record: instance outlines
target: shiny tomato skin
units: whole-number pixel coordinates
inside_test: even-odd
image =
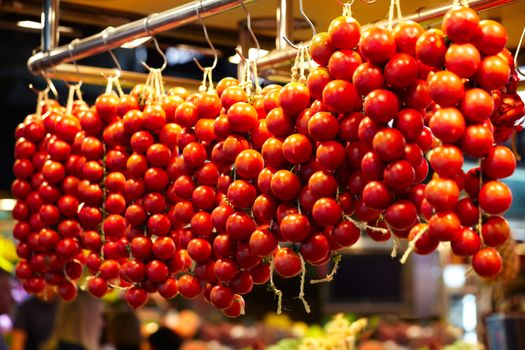
[[[363,57],[372,63],[379,64],[386,62],[395,54],[396,48],[396,44],[394,38],[390,32],[383,28],[374,26],[362,32],[359,44],[360,51]]]
[[[349,16],[339,16],[332,20],[328,28],[328,37],[329,41],[335,48],[340,49],[345,49],[349,50],[355,48],[359,41],[360,37],[360,25],[353,17]]]
[[[443,18],[442,29],[450,40],[454,42],[467,42],[472,39],[477,32],[480,19],[476,11],[467,7],[454,7],[448,11]]]

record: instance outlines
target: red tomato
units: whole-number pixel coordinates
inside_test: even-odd
[[[387,208],[384,214],[385,220],[392,229],[402,231],[406,230],[410,228],[418,222],[417,213],[417,209],[413,202],[409,200],[398,200]]]
[[[447,46],[445,42],[445,34],[441,30],[437,29],[430,29],[423,33],[418,39],[416,43],[416,56],[419,61],[426,65],[436,67],[441,66],[444,61],[444,58],[447,50]]]
[[[282,145],[282,151],[285,159],[293,164],[298,164],[306,162],[311,157],[313,149],[311,141],[305,135],[301,134],[292,134],[286,138]]]
[[[271,190],[274,196],[278,199],[287,201],[288,200],[292,200],[297,198],[300,192],[301,188],[301,183],[299,179],[296,175],[291,172],[287,170],[279,170],[272,176],[271,183]]]
[[[459,194],[459,190],[457,185],[454,181],[447,179],[436,178],[431,180],[427,185],[425,189],[425,198],[435,209],[439,211],[443,211],[452,210],[456,204],[458,200]]]
[[[439,176],[446,177],[452,177],[461,172],[464,160],[461,150],[454,146],[445,145],[436,147],[432,152],[430,156],[430,164],[434,170]]]
[[[474,45],[468,43],[466,44],[452,44],[448,49],[445,56],[445,65],[448,70],[456,74],[461,78],[470,78],[476,73],[480,65],[481,61],[480,53],[475,47]]]
[[[471,125],[466,128],[465,133],[461,141],[461,147],[464,152],[468,155],[472,157],[479,158],[486,156],[490,151],[494,142],[494,137],[492,132],[487,128],[481,125]]]
[[[501,272],[503,263],[501,256],[497,250],[493,248],[490,247],[479,250],[473,257],[472,260],[472,265],[476,273],[482,277],[487,278],[495,277],[497,275]]]
[[[465,91],[463,83],[457,75],[448,71],[441,71],[433,74],[428,80],[430,97],[442,107],[452,107],[459,103],[464,98]]]
[[[341,221],[338,225],[334,227],[332,233],[332,237],[339,246],[344,247],[349,247],[353,245],[357,242],[360,237],[360,230],[352,222],[346,221]]]
[[[354,73],[357,68],[362,62],[361,58],[358,53],[352,50],[341,50],[333,53],[329,61],[328,66],[329,71],[331,75],[334,79],[339,79],[344,80],[351,81]]]
[[[417,40],[425,31],[421,25],[413,21],[407,20],[409,21],[403,21],[396,25],[393,30],[393,35],[396,42],[396,47],[398,52],[403,52],[415,57],[416,51],[416,44]]]
[[[300,242],[306,239],[310,235],[311,231],[311,226],[309,221],[307,217],[303,215],[299,214],[289,214],[282,219],[280,223],[279,228],[280,232],[285,239],[290,242]]]
[[[461,139],[465,131],[465,120],[460,111],[455,108],[443,108],[436,111],[432,116],[429,123],[429,126],[433,134],[443,142],[453,143]]]
[[[302,268],[301,264],[301,260],[297,253],[295,253],[292,249],[288,248],[279,248],[274,254],[274,264],[275,270],[281,277],[286,278],[290,278],[296,276],[300,273]]]
[[[484,174],[491,178],[497,179],[504,178],[511,176],[514,172],[516,168],[516,159],[513,152],[506,146],[496,145],[490,149],[486,157],[482,160],[481,164],[481,168]]]
[[[454,254],[461,256],[471,256],[478,252],[481,246],[481,240],[478,234],[468,228],[463,228],[455,232],[455,236],[451,239],[451,247]]]
[[[492,116],[494,109],[494,102],[492,98],[489,93],[481,89],[476,88],[467,90],[463,99],[460,105],[460,109],[464,116],[467,121],[473,123],[480,123]]]
[[[424,124],[422,115],[418,111],[414,109],[406,108],[407,109],[402,109],[394,119],[394,128],[398,129],[403,135],[407,141],[415,141],[420,136],[423,129]]]
[[[307,86],[313,98],[318,99],[322,99],[322,93],[325,87],[329,82],[333,80],[327,67],[314,67],[308,75],[307,82]]]
[[[365,175],[367,179],[374,180],[383,180],[383,173],[386,166],[385,162],[384,162],[378,157],[376,153],[372,152],[367,152],[363,157],[361,161],[361,170]]]
[[[279,100],[280,106],[284,112],[287,116],[294,117],[298,115],[305,109],[309,107],[310,103],[310,93],[308,89],[304,84],[297,82],[290,82],[283,87],[280,91],[279,96]]]
[[[312,116],[308,122],[308,131],[310,136],[316,141],[325,141],[335,139],[335,138],[339,132],[339,124],[336,118],[332,113],[328,112],[317,112]]]
[[[404,53],[398,53],[391,57],[384,69],[384,76],[387,83],[391,86],[395,88],[405,88],[415,83],[418,77],[418,68],[417,61],[411,55]]]
[[[256,179],[261,171],[264,167],[264,162],[263,157],[258,151],[248,149],[240,152],[237,156],[235,160],[235,170],[239,176],[248,179]]]
[[[333,80],[326,85],[323,91],[323,102],[327,109],[335,113],[347,113],[361,109],[361,99],[356,89],[352,83],[344,80]]]
[[[341,208],[336,201],[330,198],[321,198],[316,201],[312,209],[312,216],[315,221],[320,225],[324,227],[332,226],[338,223],[342,218],[342,212]]]
[[[383,180],[386,185],[390,188],[396,190],[402,190],[407,189],[414,183],[415,179],[415,171],[411,164],[405,160],[400,160],[391,163],[387,165],[384,171]]]
[[[499,216],[490,216],[482,226],[482,235],[484,243],[490,246],[496,247],[501,245],[505,243],[510,236],[510,226],[508,222],[503,217]]]
[[[232,130],[237,132],[244,133],[248,132],[254,129],[257,125],[258,116],[255,108],[251,105],[245,102],[237,102],[230,107],[227,113],[229,126]]]
[[[406,88],[403,94],[403,100],[406,106],[418,110],[423,110],[427,108],[432,102],[429,89],[428,84],[425,80],[418,79],[415,83],[410,86]]]
[[[365,62],[358,66],[354,73],[352,77],[352,81],[357,91],[362,95],[366,95],[374,90],[383,88],[385,85],[385,80],[383,76],[383,73],[381,68],[369,62]]]
[[[359,44],[359,48],[361,53],[364,58],[373,63],[378,64],[386,62],[395,54],[396,48],[396,43],[391,33],[385,29],[374,26],[362,32]]]
[[[329,170],[335,170],[341,167],[344,162],[345,156],[345,150],[344,146],[340,143],[336,141],[326,141],[320,143],[317,148],[316,154],[316,158],[320,166],[325,168]],[[302,151],[306,153],[306,151]]]
[[[389,128],[385,128],[376,134],[373,139],[373,148],[379,158],[386,161],[390,161],[398,159],[403,157],[404,153],[405,145],[405,140],[401,132],[396,129]]]
[[[312,38],[310,48],[310,55],[315,62],[322,66],[327,66],[329,60],[332,54],[335,50],[330,41],[329,35],[326,31],[321,33],[318,33]]]
[[[475,10],[467,7],[454,7],[448,11],[443,18],[442,27],[443,30],[449,39],[455,42],[466,42],[473,38],[478,30],[478,25],[480,21],[479,17]]]
[[[512,203],[512,194],[508,186],[503,183],[499,181],[489,181],[483,185],[479,193],[478,201],[480,206],[486,213],[495,215],[500,214],[504,212],[509,209]]]
[[[474,44],[482,54],[486,56],[490,55],[494,55],[498,53],[504,49],[506,45],[508,37],[506,29],[499,23],[493,20],[483,20],[479,22],[479,30],[476,34],[473,39]]]
[[[428,231],[431,236],[435,239],[441,241],[448,241],[452,240],[455,235],[457,231],[461,229],[460,220],[454,212],[449,211],[445,212],[439,212],[435,214],[429,219],[428,224]]]
[[[391,193],[388,188],[383,182],[377,181],[371,181],[366,184],[363,190],[362,194],[362,198],[365,205],[370,208],[379,210],[386,209],[392,202],[393,198]]]
[[[364,101],[364,109],[365,113],[369,118],[378,123],[386,123],[396,116],[399,111],[399,101],[396,95],[392,92],[388,90],[383,89],[379,89],[371,92],[367,95]]]
[[[431,236],[428,230],[423,233],[419,239],[415,243],[414,252],[420,255],[426,255],[431,253],[437,248],[439,244],[439,240],[436,239]],[[427,224],[417,224],[411,229],[408,238],[409,242],[415,239],[415,238],[420,232],[428,227]]]
[[[484,58],[481,62],[480,67],[476,76],[476,82],[483,88],[487,90],[493,90],[501,88],[507,84],[511,71],[508,63],[502,58],[498,56],[489,56]]]
[[[355,48],[359,41],[360,37],[360,25],[353,17],[347,16],[339,16],[332,20],[328,28],[328,38],[330,43],[338,49],[351,49]]]

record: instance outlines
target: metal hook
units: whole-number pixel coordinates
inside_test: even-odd
[[[312,31],[312,37],[313,37],[317,34],[315,26],[306,14],[304,10],[303,4],[303,0],[299,0],[299,9],[300,13],[303,17],[310,27]],[[283,39],[292,47],[298,50],[300,49],[302,45],[300,46],[299,46],[295,44],[285,36],[283,36]]]
[[[103,42],[106,47],[107,48],[109,53],[117,68],[117,76],[120,76],[120,73],[122,69],[119,62],[116,57],[112,50],[112,49],[109,48],[107,44],[107,40],[108,32],[114,30],[114,28],[112,27],[108,27],[102,31],[102,36]]]
[[[209,37],[208,32],[206,26],[203,21],[200,12],[199,7],[202,7],[202,0],[200,0],[200,1],[196,8],[197,15],[200,23],[203,29],[204,34],[207,42],[209,46],[213,52],[214,56],[214,60],[212,66],[208,68],[210,68],[213,70],[216,66],[218,62],[218,54],[214,46]],[[196,58],[193,58],[194,61],[199,68],[200,69],[204,72],[205,72],[205,68],[200,64]]]
[[[520,75],[525,76],[525,73],[520,70],[519,65],[518,59],[522,44],[523,41],[525,36],[525,28],[524,28],[519,42],[515,52],[514,59],[514,63],[516,71],[520,74]]]
[[[246,15],[246,17],[247,29],[252,39],[256,46],[257,51],[256,54],[256,58],[254,59],[258,60],[260,52],[260,45],[258,40],[254,32],[253,31],[251,21],[251,15],[249,11],[247,9],[245,5],[243,0],[239,0],[242,8]],[[242,59],[242,55],[240,55],[241,57]]]
[[[157,14],[152,14],[148,16],[147,16],[144,21],[144,27],[147,33],[152,39],[154,43],[154,45],[157,51],[161,56],[163,60],[163,63],[159,71],[163,71],[167,66],[167,62],[168,64],[167,58],[163,51],[162,51],[158,42],[155,36],[151,32],[150,26],[149,25],[149,21],[151,16]]]

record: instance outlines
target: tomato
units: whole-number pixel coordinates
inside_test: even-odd
[[[383,123],[377,123],[368,117],[361,118],[361,120],[357,129],[358,136],[359,140],[360,140],[368,146],[372,147],[373,143],[373,139],[376,134],[387,126]]]
[[[466,128],[464,135],[461,140],[461,149],[468,155],[475,158],[480,158],[485,156],[493,149],[494,137],[492,132],[487,128],[481,125],[471,125]]]
[[[389,60],[384,69],[384,76],[387,83],[391,86],[395,88],[405,88],[415,83],[418,77],[418,67],[417,62],[411,55],[404,53],[398,53],[393,56]]]
[[[432,152],[430,156],[430,164],[436,173],[443,177],[451,177],[462,171],[463,161],[464,163],[463,155],[460,150],[460,149],[454,146],[439,146],[435,148]]]
[[[309,90],[312,97],[316,99],[322,99],[322,92],[325,86],[333,79],[328,68],[324,67],[314,67],[308,75],[307,80],[307,86]]]
[[[332,237],[339,246],[344,247],[349,247],[353,245],[357,242],[360,237],[360,230],[352,222],[346,221],[342,221],[334,227],[332,231]]]
[[[237,156],[235,160],[235,170],[239,176],[248,179],[256,179],[261,171],[264,167],[264,163],[263,156],[258,152],[254,150],[242,150]]]
[[[327,112],[317,112],[312,116],[308,122],[308,130],[309,134],[314,140],[319,141],[325,141],[333,139],[336,137],[339,131],[339,124],[337,120],[331,113]]]
[[[504,26],[497,22],[493,20],[483,20],[479,22],[479,29],[473,39],[473,42],[481,53],[486,56],[493,55],[497,54],[505,48],[508,38],[507,32]]]
[[[481,231],[484,243],[490,246],[496,247],[501,245],[505,243],[510,236],[510,226],[508,222],[503,217],[499,216],[490,216],[482,226]]]
[[[338,184],[336,178],[332,174],[327,171],[317,171],[311,176],[308,182],[308,186],[313,196],[318,197],[327,197],[332,196],[336,194]]]
[[[243,180],[235,180],[229,187],[227,192],[227,196],[232,205],[239,208],[250,208],[253,204],[257,195],[257,192],[255,186]]]
[[[384,182],[389,188],[396,190],[400,190],[407,189],[414,183],[415,179],[415,170],[409,162],[405,160],[400,160],[391,163],[386,166],[383,174]]]
[[[420,136],[424,126],[423,119],[422,115],[417,110],[409,108],[400,110],[394,121],[394,128],[398,129],[403,135],[407,141],[415,141]]]
[[[215,190],[209,186],[204,186],[199,186],[193,191],[191,199],[193,204],[195,208],[203,210],[208,210],[213,208],[216,203]]]
[[[215,285],[211,290],[210,295],[210,299],[212,303],[216,308],[221,309],[226,309],[232,305],[234,299],[234,295],[231,289],[220,285]]]
[[[360,37],[360,25],[353,17],[347,16],[339,16],[332,20],[329,25],[328,30],[328,34],[329,42],[338,49],[347,49],[349,50],[355,48],[359,41]]]
[[[283,88],[280,86],[276,86],[270,90],[264,95],[263,100],[263,104],[264,110],[268,113],[273,109],[279,107],[279,96],[280,90]]]
[[[447,46],[445,42],[445,34],[441,30],[437,29],[429,29],[420,36],[416,42],[416,56],[419,61],[426,65],[436,67],[441,66],[444,61],[444,58],[447,50]]]
[[[225,88],[220,95],[222,107],[227,111],[228,111],[230,107],[234,104],[238,102],[247,102],[248,100],[247,96],[245,92],[241,87],[234,85]]]
[[[390,161],[398,159],[403,157],[404,153],[405,144],[405,140],[401,132],[396,129],[390,128],[385,128],[376,134],[373,139],[373,149],[379,158],[385,161]]]
[[[480,187],[480,173],[481,169],[478,167],[474,168],[473,168],[466,172],[465,180],[465,184],[464,188],[468,195],[473,198],[476,198],[478,195]]]
[[[296,276],[300,273],[302,268],[301,263],[300,257],[292,249],[288,248],[279,248],[274,254],[274,266],[275,270],[281,277],[286,278],[290,278]]]
[[[298,164],[306,162],[311,156],[313,148],[310,140],[305,135],[301,134],[292,134],[286,138],[282,145],[282,151],[285,159],[293,164]]]
[[[436,210],[441,211],[445,211],[452,210],[456,204],[458,200],[459,194],[459,190],[457,185],[453,180],[436,178],[430,181],[427,185],[425,189],[425,198]]]
[[[442,107],[452,107],[461,101],[464,96],[465,92],[464,86],[460,78],[455,74],[449,71],[441,71],[433,74],[428,80],[430,97]]]
[[[516,168],[516,159],[513,152],[505,146],[495,145],[497,146],[492,147],[485,158],[481,161],[481,168],[484,174],[491,178],[497,179],[504,178],[511,176],[514,172]]]
[[[292,118],[286,115],[281,107],[278,107],[271,110],[268,114],[266,118],[266,126],[269,132],[274,136],[279,137],[283,137],[287,136],[293,132],[294,122]]]
[[[304,259],[308,262],[315,264],[325,260],[330,257],[330,244],[328,238],[322,233],[318,233],[309,237],[301,243],[300,248],[300,252]]]
[[[345,150],[344,146],[340,143],[336,141],[326,141],[320,143],[317,148],[316,154],[316,158],[320,166],[327,169],[331,170],[335,170],[339,168],[343,165],[345,157]],[[307,151],[304,151],[304,147],[302,152],[307,153]]]
[[[361,35],[359,46],[360,51],[363,57],[372,63],[379,64],[387,61],[395,54],[396,48],[396,44],[394,38],[390,32],[383,28],[374,26],[364,31]]]
[[[435,214],[429,219],[428,224],[428,231],[431,236],[435,239],[441,241],[448,241],[452,240],[457,231],[461,228],[460,220],[454,212],[448,211],[446,212],[439,212]]]
[[[219,234],[214,238],[213,245],[213,249],[214,253],[217,258],[225,258],[230,257],[233,255],[234,247],[234,243],[232,239],[231,240],[229,236],[225,234]]]
[[[152,130],[159,130],[165,125],[167,120],[165,112],[160,104],[150,104],[144,108],[143,113],[143,124],[145,129]]]
[[[470,78],[476,73],[480,65],[481,61],[480,53],[479,52],[474,45],[468,43],[466,44],[452,44],[448,49],[445,56],[445,65],[448,70],[456,74],[461,78]]]
[[[280,232],[284,238],[288,241],[293,242],[300,242],[306,239],[310,234],[311,230],[311,226],[309,221],[307,217],[303,215],[299,214],[289,214],[282,219],[279,226]]]
[[[221,258],[216,261],[214,267],[214,271],[218,279],[224,282],[231,281],[239,272],[239,268],[237,264],[234,260],[227,258]]]
[[[308,89],[304,84],[297,82],[290,82],[283,87],[280,91],[279,96],[279,103],[281,107],[286,115],[292,117],[296,116],[309,106],[310,102],[310,93]]]
[[[406,230],[410,228],[418,222],[417,213],[417,209],[413,202],[409,200],[405,200],[401,199],[403,200],[398,200],[387,208],[384,214],[385,220],[392,229],[402,231]]]
[[[248,214],[238,211],[231,215],[230,215],[226,221],[225,231],[232,239],[236,240],[247,241],[250,237],[253,232],[256,228],[256,223]]]
[[[481,87],[487,90],[493,90],[498,89],[506,85],[509,79],[510,73],[511,73],[509,65],[504,59],[498,56],[488,56],[483,59],[477,74],[475,77],[476,81],[479,85]]]
[[[449,39],[455,42],[466,42],[473,38],[478,30],[478,26],[480,19],[476,11],[468,7],[454,7],[448,11],[443,18],[442,27],[443,30]]]
[[[476,273],[482,277],[487,278],[495,277],[497,275],[501,272],[503,263],[502,258],[498,251],[494,248],[488,247],[489,248],[484,248],[475,253],[472,259],[472,265]]]
[[[239,295],[234,295],[234,298],[232,304],[227,308],[221,310],[221,311],[226,317],[235,318],[240,316],[240,315],[244,314],[245,304],[244,299]]]
[[[484,184],[481,188],[478,199],[481,209],[485,211],[486,213],[495,215],[500,214],[504,212],[509,209],[512,203],[512,194],[510,190],[507,185],[499,181],[489,181]]]
[[[87,283],[87,288],[90,294],[94,295],[96,297],[101,298],[107,292],[108,288],[107,282],[102,278],[100,277],[95,277],[93,278],[88,280]]]
[[[416,44],[417,40],[425,31],[421,25],[413,21],[407,20],[409,21],[403,21],[395,26],[392,33],[394,37],[396,44],[397,51],[409,54],[412,56],[415,56],[416,50]]]
[[[194,298],[199,295],[202,289],[200,282],[197,278],[190,275],[184,275],[179,277],[177,283],[178,281],[178,286],[180,294],[184,297],[188,299]]]
[[[454,236],[450,242],[453,253],[460,256],[471,256],[478,252],[481,246],[481,240],[477,233],[468,228],[461,228],[455,232]]]
[[[258,116],[255,108],[251,105],[245,102],[237,102],[230,107],[227,113],[229,125],[232,131],[243,133],[248,132],[254,129],[257,125]]]
[[[291,172],[287,170],[279,170],[272,176],[271,183],[271,190],[273,194],[277,199],[284,200],[292,200],[298,197],[301,189],[301,183],[299,179],[296,175]]]
[[[335,79],[339,79],[344,80],[351,81],[354,73],[357,68],[362,62],[361,58],[358,53],[352,50],[341,50],[333,53],[329,60],[328,67],[330,75]]]
[[[361,169],[365,175],[367,179],[374,180],[383,180],[383,174],[386,164],[378,157],[376,153],[372,152],[367,152],[363,157],[361,163]]]
[[[371,208],[380,210],[385,209],[392,203],[393,198],[387,186],[383,182],[377,181],[371,181],[366,184],[363,190],[362,195],[363,201],[367,206]]]
[[[333,80],[327,84],[323,90],[322,99],[324,104],[329,111],[336,113],[347,113],[361,109],[361,99],[356,89],[353,84],[345,80]]]
[[[381,68],[369,62],[365,62],[358,66],[354,73],[352,77],[352,81],[356,89],[360,95],[368,95],[371,91],[384,88],[385,84],[385,80],[383,74],[383,72]]]
[[[430,95],[428,84],[425,80],[418,79],[415,83],[411,85],[406,88],[403,94],[403,100],[406,106],[417,110],[421,110],[425,109],[430,105],[432,101]]]
[[[226,77],[226,78],[221,79],[217,84],[215,88],[217,95],[222,98],[222,96],[225,90],[229,87],[234,87],[239,85],[240,84],[239,80],[230,77]]]
[[[312,39],[309,49],[310,49],[310,55],[315,62],[322,66],[326,66],[332,54],[335,49],[332,44],[330,40],[329,34],[326,32],[317,33]]]
[[[382,89],[378,89],[371,92],[366,96],[364,103],[364,110],[366,115],[375,122],[380,123],[386,123],[396,116],[399,110],[399,101],[396,95],[390,91]]]
[[[336,201],[330,198],[319,198],[315,203],[312,209],[312,216],[315,221],[320,225],[325,227],[334,225],[340,221],[342,217],[342,212],[341,208]]]
[[[187,247],[188,252],[191,258],[197,262],[203,262],[209,259],[211,255],[212,251],[212,247],[210,243],[206,239],[200,238],[195,238],[190,240]]]
[[[264,194],[271,195],[272,195],[271,184],[271,180],[277,169],[266,167],[261,172],[258,177],[257,184],[259,191]]]
[[[464,118],[460,111],[455,108],[440,108],[432,116],[429,122],[429,126],[433,134],[443,142],[453,143],[461,139],[465,131],[466,126]]]
[[[210,214],[206,212],[198,212],[193,215],[190,223],[194,234],[205,237],[209,237],[212,233],[214,227],[213,224],[212,219]]]
[[[258,125],[251,133],[251,139],[253,148],[259,151],[266,140],[272,136],[270,132],[268,130],[266,124],[266,119],[259,119],[258,121]],[[309,110],[305,110],[301,115],[306,115],[309,119],[309,113],[308,115]]]
[[[203,92],[198,95],[196,102],[197,112],[199,119],[214,118],[218,116],[222,107],[221,100],[218,95],[214,92]]]
[[[439,244],[439,240],[436,239],[431,236],[428,230],[423,233],[421,237],[415,242],[414,252],[420,255],[426,255],[431,253],[437,248]],[[410,231],[408,238],[409,241],[412,241],[422,230],[427,228],[427,224],[416,224]]]
[[[250,237],[249,242],[250,247],[254,253],[261,257],[268,256],[274,252],[278,245],[278,241],[275,235],[265,226],[261,226],[254,231]]]

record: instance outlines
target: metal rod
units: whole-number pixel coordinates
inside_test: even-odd
[[[42,45],[42,51],[47,52],[53,49],[58,45],[59,39],[59,30],[58,26],[59,18],[59,0],[45,0],[43,7],[43,19],[42,17],[43,24],[42,35],[41,39]]]
[[[105,77],[114,75],[115,69],[78,65],[77,67],[73,64],[60,64],[49,69],[48,74],[50,78],[58,79],[68,81],[81,81],[86,84],[101,85],[106,85],[107,81]],[[138,84],[143,84],[146,80],[148,74],[128,71],[120,71],[119,82],[123,88],[132,88]],[[163,80],[164,84],[167,88],[172,87],[182,87],[196,91],[201,83],[201,81],[197,80],[177,77],[163,76]]]
[[[294,21],[293,18],[293,0],[277,0],[276,21],[277,25],[276,38],[276,49],[279,50],[283,49],[287,47],[287,44],[283,37],[292,38]]]
[[[65,62],[69,62],[104,52],[110,48],[116,48],[129,41],[142,37],[152,35],[187,24],[198,19],[197,12],[197,6],[200,6],[200,13],[203,18],[240,6],[239,0],[197,0],[157,14],[150,15],[148,22],[149,28],[149,35],[145,25],[145,19],[141,19],[106,31],[105,36],[102,32],[80,40],[76,42],[70,53],[69,45],[61,46],[46,53],[44,52],[39,53],[29,58],[27,65],[31,72],[37,72]],[[245,0],[245,3],[251,2],[255,0]],[[104,44],[104,39],[107,44]]]
[[[292,61],[295,57],[297,53],[297,49],[289,48],[279,50],[275,50],[260,58],[257,63],[259,71],[273,67]],[[443,16],[454,5],[450,4],[448,4],[434,8],[423,10],[408,16],[404,16],[402,20],[410,20],[418,22],[424,22]],[[501,6],[514,2],[516,0],[470,0],[468,2],[470,7],[478,11]],[[377,26],[383,26],[388,24],[388,20],[384,20],[375,23],[363,26],[362,30],[372,25]],[[394,21],[394,26],[398,22]]]

